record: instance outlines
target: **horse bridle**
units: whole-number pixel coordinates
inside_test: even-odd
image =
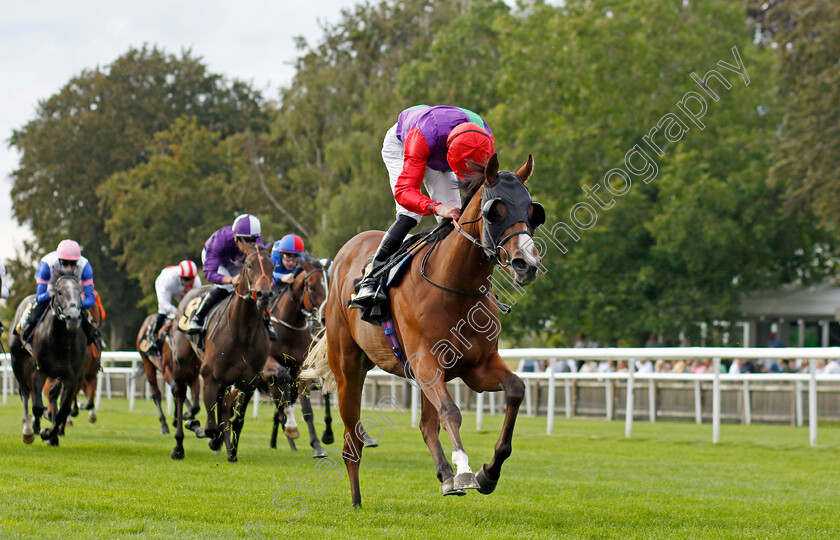
[[[62,321],[66,321],[68,317],[64,312],[62,307],[56,302],[57,295],[53,294],[50,300],[50,308],[56,318]],[[81,282],[75,275],[69,274],[63,274],[58,277],[53,287],[54,292],[58,287],[59,283],[68,280],[72,280],[81,287]],[[81,305],[78,306],[81,314]],[[67,307],[74,307],[72,304]]]
[[[313,273],[324,272],[324,268],[315,268],[305,274],[303,279],[304,285],[304,290],[301,299],[301,311],[307,319],[307,322],[304,326],[298,327],[293,326],[278,318],[272,318],[287,328],[297,331],[302,331],[308,329],[314,321],[319,321],[319,316],[318,309],[314,305],[311,298],[312,294],[310,285],[307,280]],[[308,309],[306,306],[307,302],[309,305]]]
[[[502,197],[492,197],[492,192],[486,187],[482,194],[482,209],[477,218],[464,222],[463,226],[483,221],[481,240],[477,239],[466,231],[457,220],[452,220],[454,228],[469,241],[483,252],[489,261],[503,268],[510,267],[511,258],[504,245],[509,239],[522,234],[526,234],[532,237],[535,230],[545,221],[545,211],[540,203],[530,202],[536,215],[530,220],[523,220],[526,224],[526,228],[511,232],[498,241],[494,239],[487,226],[489,220],[488,216],[495,204],[503,201]],[[440,241],[436,240],[423,257],[420,272],[422,277],[427,281],[440,289],[455,293],[476,296],[483,296],[488,294],[488,290],[470,291],[451,288],[432,281],[426,274],[425,269],[431,253]],[[502,231],[521,221],[517,219],[508,224],[504,222]],[[500,254],[504,252],[504,261]]]
[[[244,295],[239,293],[234,287],[235,294],[245,300],[250,299],[256,302],[256,290],[255,285],[264,279],[268,282],[270,290],[272,280],[266,274],[263,264],[259,246],[256,246],[256,251],[246,257],[246,261],[242,272],[245,274],[246,282],[248,289]],[[256,283],[252,283],[249,272],[245,270],[250,268],[251,263],[247,260],[254,256],[255,254],[258,258],[261,272],[261,276],[256,281]]]

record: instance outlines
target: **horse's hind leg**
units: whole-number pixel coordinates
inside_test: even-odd
[[[484,465],[476,476],[479,484],[479,493],[488,494],[493,492],[499,479],[502,465],[512,452],[512,437],[517,416],[525,391],[524,383],[515,374],[510,371],[500,357],[496,355],[491,361],[485,377],[480,381],[471,381],[470,387],[477,391],[496,391],[504,389],[506,400],[506,412],[500,436],[494,448],[494,455],[490,462]]]
[[[329,356],[331,368],[336,377],[339,400],[339,409],[345,428],[343,455],[349,478],[352,503],[354,507],[361,507],[361,500],[359,478],[359,468],[363,446],[363,439],[357,428],[361,426],[359,422],[361,405],[361,396],[365,375],[360,366],[362,351],[354,341],[346,329],[340,328],[339,331],[347,333],[340,340],[341,344],[328,343]]]
[[[419,426],[423,437],[431,453],[436,469],[437,477],[442,484],[442,491],[444,495],[465,495],[464,489],[454,489],[454,472],[446,457],[439,438],[440,423],[440,419],[437,411],[422,391],[421,394],[421,416]]]
[[[141,355],[143,362],[143,366],[146,377],[151,389],[152,398],[159,413],[159,419],[161,426],[161,434],[165,435],[169,433],[169,429],[166,420],[161,404],[162,400],[162,394],[158,385],[157,378],[157,369],[145,355]]]
[[[200,404],[201,400],[199,399],[200,391],[200,381],[197,375],[190,385],[190,393],[192,397],[192,401],[184,401],[188,404],[189,410],[189,418],[195,419],[200,411]]]
[[[33,387],[31,392],[32,402],[32,413],[35,420],[34,428],[36,432],[40,432],[40,422],[44,412],[45,408],[43,404],[42,391],[47,377],[40,370],[35,370],[32,377]]]
[[[32,425],[32,417],[29,413],[29,406],[30,390],[24,377],[18,377],[19,385],[19,391],[24,409],[22,439],[25,444],[31,444],[34,440],[35,432]]]

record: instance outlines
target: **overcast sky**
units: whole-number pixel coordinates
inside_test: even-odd
[[[219,0],[183,1],[145,0],[141,2],[102,0],[71,2],[52,0],[25,2],[0,0],[0,173],[0,260],[12,257],[23,239],[30,237],[30,232],[19,227],[11,213],[11,173],[18,165],[18,156],[6,143],[13,129],[20,128],[34,117],[37,103],[53,94],[82,70],[106,66],[132,46],[139,47],[146,43],[157,45],[169,53],[179,54],[182,49],[191,49],[194,56],[200,56],[211,71],[251,82],[269,98],[276,97],[279,88],[290,83],[294,73],[291,63],[296,56],[293,37],[304,36],[311,43],[317,42],[322,34],[318,21],[334,24],[339,21],[341,8],[352,8],[360,0],[244,0],[223,2]]]

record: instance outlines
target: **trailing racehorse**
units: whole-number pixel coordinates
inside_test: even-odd
[[[10,334],[10,348],[13,370],[17,379],[24,408],[23,427],[23,439],[25,443],[32,443],[35,432],[40,430],[40,421],[45,409],[41,394],[47,377],[58,380],[62,383],[60,406],[50,428],[41,432],[41,437],[54,447],[58,445],[59,427],[66,421],[74,401],[87,352],[86,338],[81,326],[82,286],[78,278],[72,275],[59,275],[54,284],[49,308],[35,330],[32,342],[32,355],[27,351],[20,336],[14,332]],[[36,300],[31,294],[20,303],[13,324],[17,326],[27,307]],[[29,413],[30,394],[33,400],[31,417]]]
[[[157,382],[157,371],[161,373],[165,381],[174,391],[175,385],[175,374],[176,368],[174,364],[170,337],[175,331],[175,326],[171,320],[165,323],[161,331],[167,336],[163,341],[160,354],[149,350],[147,336],[149,329],[157,315],[153,313],[145,319],[138,333],[136,340],[136,348],[141,356],[146,377],[151,389],[152,398],[158,410],[161,427],[161,434],[169,434],[169,429],[162,407],[162,394]],[[190,389],[192,397],[192,405],[184,396],[184,404],[191,409],[183,415],[185,419],[195,419],[200,409],[200,384],[197,367],[191,370],[188,365],[186,370],[179,369],[179,375],[186,375],[184,381],[185,387]],[[190,347],[189,343],[185,341],[185,356],[190,357],[181,360],[188,364],[192,361],[197,362],[195,354]]]
[[[483,173],[468,179],[465,202],[454,232],[418,251],[399,285],[388,290],[395,332],[408,359],[405,363],[394,355],[382,328],[362,321],[360,312],[347,306],[354,292],[354,279],[362,275],[366,262],[379,243],[383,233],[366,231],[350,240],[338,253],[333,264],[331,285],[326,310],[326,336],[308,356],[306,364],[329,377],[334,375],[345,432],[343,453],[348,471],[353,506],[361,505],[358,471],[363,443],[360,419],[361,394],[367,370],[377,366],[390,373],[404,377],[408,371],[422,390],[421,432],[433,458],[444,495],[463,495],[468,488],[487,494],[495,489],[504,460],[510,455],[513,429],[525,388],[521,380],[512,373],[498,354],[499,309],[489,280],[497,263],[521,286],[534,281],[541,260],[532,240],[534,230],[546,220],[543,208],[532,200],[525,184],[533,169],[532,157],[515,173],[500,170],[495,154],[489,160]],[[458,376],[475,392],[506,391],[506,416],[493,458],[474,475],[460,437],[461,414],[444,384]],[[453,472],[438,438],[441,424],[450,436],[457,474]]]
[[[300,398],[303,416],[308,428],[314,457],[325,457],[326,453],[320,443],[315,430],[313,412],[309,394],[315,382],[311,379],[299,380],[303,361],[313,339],[313,323],[320,324],[320,311],[326,299],[325,276],[328,268],[317,261],[309,261],[305,257],[301,261],[301,270],[271,308],[271,318],[279,340],[270,343],[269,356],[262,374],[264,381],[276,407],[270,444],[271,448],[276,448],[278,429],[282,424],[292,450],[297,450],[293,440],[298,437],[291,434],[286,426],[287,413],[285,409],[293,404],[296,397]],[[283,387],[289,387],[284,377],[290,377],[291,392],[285,392]],[[331,434],[330,423],[326,426]]]
[[[219,449],[223,438],[226,445],[229,462],[237,461],[238,444],[247,406],[259,381],[268,356],[269,342],[268,333],[263,322],[263,312],[267,309],[272,293],[272,265],[268,252],[257,247],[246,255],[241,274],[235,278],[234,294],[209,315],[207,322],[207,333],[204,351],[194,348],[201,357],[201,374],[204,380],[204,396],[207,421],[204,428],[196,428],[196,436],[209,437],[211,450]],[[173,451],[173,458],[183,457],[182,432],[179,426],[181,440],[176,433],[177,446]],[[229,409],[225,409],[225,395],[237,391]],[[182,307],[194,297],[191,292],[181,302]]]

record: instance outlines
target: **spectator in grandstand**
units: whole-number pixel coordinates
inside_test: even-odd
[[[832,359],[825,367],[823,374],[840,374],[840,359]]]
[[[740,363],[739,372],[742,373],[758,373],[760,372],[755,363],[750,359],[745,359]]]
[[[597,363],[593,360],[587,360],[580,369],[579,373],[593,373],[598,372],[598,367]]]
[[[540,362],[536,360],[532,359],[521,359],[518,366],[517,371],[522,372],[542,372],[542,367]]]
[[[637,361],[636,365],[638,373],[650,373],[654,372],[654,366],[653,362],[649,359],[643,359]]]

